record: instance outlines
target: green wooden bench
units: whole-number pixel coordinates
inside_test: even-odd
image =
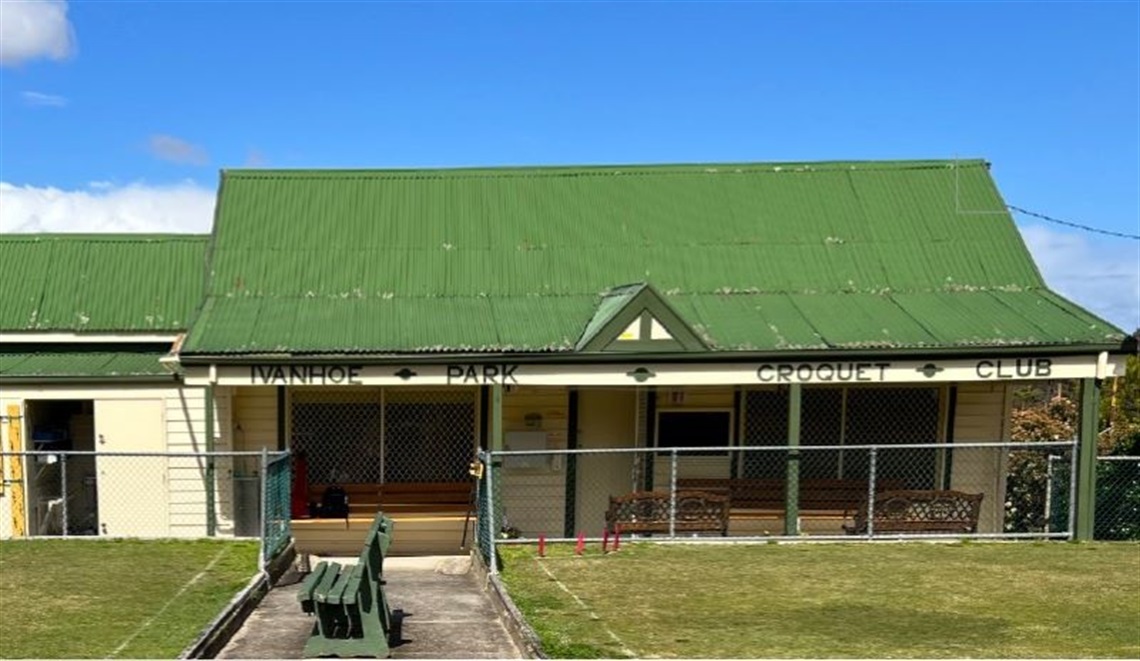
[[[392,633],[392,617],[383,586],[383,561],[390,546],[394,524],[390,518],[378,513],[368,531],[364,546],[355,565],[343,566],[335,562],[319,562],[302,583],[298,595],[303,612],[315,615],[316,621],[303,651],[304,658],[329,656],[346,657],[388,657],[390,652],[389,639]]]

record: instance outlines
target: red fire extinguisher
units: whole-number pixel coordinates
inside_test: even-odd
[[[293,519],[309,518],[308,494],[307,458],[303,451],[298,451],[293,458],[292,492],[291,497],[291,514]]]

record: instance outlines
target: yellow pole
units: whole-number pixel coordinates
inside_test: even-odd
[[[16,455],[10,463],[11,505],[12,527],[11,533],[13,537],[24,537],[26,533],[24,477],[23,472],[23,458]],[[21,452],[23,448],[21,427],[22,423],[21,408],[18,404],[10,404],[7,409],[8,421],[8,451],[13,452]]]

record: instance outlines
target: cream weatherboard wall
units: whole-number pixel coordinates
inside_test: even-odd
[[[1004,383],[964,383],[958,385],[957,400],[954,422],[954,443],[1006,441],[1010,439],[1011,393],[1015,385]],[[1000,533],[1004,525],[1004,507],[1008,454],[995,450],[975,450],[963,449],[954,453],[952,458],[950,488],[970,493],[984,493],[979,519],[978,533]]]
[[[577,466],[576,532],[580,531],[591,537],[601,536],[610,497],[626,494],[633,490],[633,455],[624,453],[580,455]],[[629,388],[622,389],[584,388],[579,391],[579,415],[578,446],[583,449],[634,447],[637,437],[637,390]]]
[[[232,424],[226,425],[224,434],[232,436],[234,449],[240,451],[258,451],[265,449],[275,451],[278,445],[278,396],[276,387],[268,386],[234,388],[232,396],[233,410]]]
[[[540,505],[544,503],[562,503],[565,495],[565,457],[560,457],[553,461],[521,460],[508,460],[504,463],[501,493],[508,524],[530,534],[540,530],[548,534],[561,531],[564,517],[560,507]],[[513,386],[503,397],[503,427],[505,438],[504,450],[517,449],[515,439],[527,438],[533,443],[535,438],[541,438],[546,449],[567,449],[569,394],[568,388]]]
[[[0,394],[0,408],[16,404],[26,411],[25,402],[40,400],[74,400],[94,402],[95,451],[205,452],[205,394],[202,388],[171,385],[89,385],[77,386],[5,386]],[[204,476],[207,462],[199,458],[116,458],[108,456],[97,459],[97,483],[100,532],[109,536],[194,537],[206,535]],[[218,493],[216,505],[219,535],[233,534],[226,477],[227,460],[217,461]],[[229,389],[219,388],[216,397],[217,429],[224,429],[232,406]],[[0,536],[11,536],[10,489],[0,496]],[[226,435],[216,433],[216,452],[232,449]],[[7,434],[7,419],[0,433]]]

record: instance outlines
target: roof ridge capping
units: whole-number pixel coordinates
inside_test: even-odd
[[[982,158],[964,159],[915,160],[809,161],[770,162],[741,162],[569,165],[424,167],[392,168],[222,169],[222,178],[259,179],[390,178],[456,177],[489,176],[493,177],[653,175],[706,173],[713,174],[824,172],[862,170],[867,171],[894,171],[990,167],[990,163]]]
[[[59,233],[2,233],[0,237],[0,241],[25,242],[125,242],[137,243],[169,241],[207,241],[211,235],[206,233]]]

